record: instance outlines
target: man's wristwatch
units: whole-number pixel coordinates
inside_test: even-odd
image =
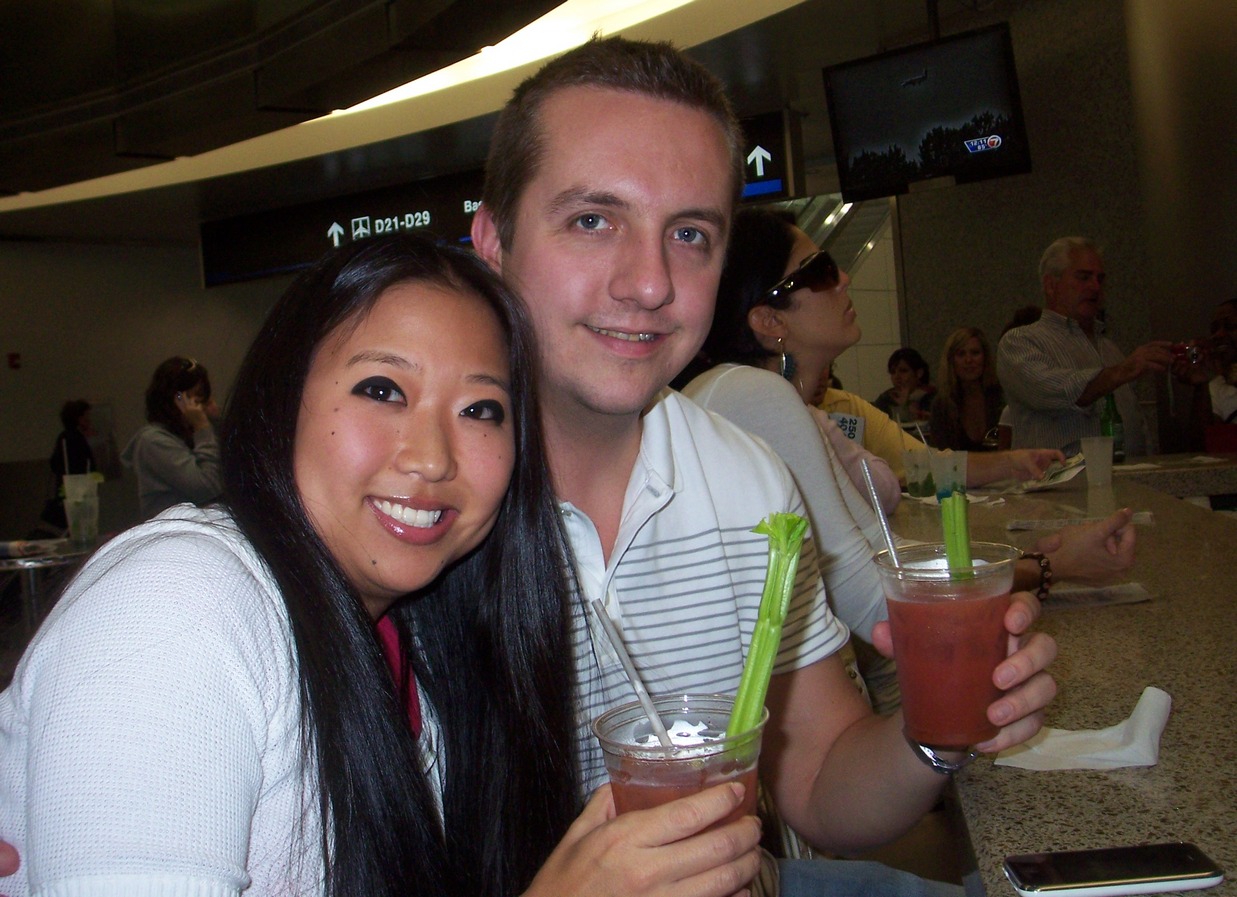
[[[957,761],[945,760],[932,749],[917,742],[906,736],[907,742],[917,757],[936,772],[943,775],[949,775],[965,767],[979,756],[978,752],[971,750],[964,757]]]

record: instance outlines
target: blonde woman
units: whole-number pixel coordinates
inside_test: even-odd
[[[1005,403],[1003,393],[995,372],[994,359],[983,331],[974,327],[962,327],[954,331],[946,341],[938,370],[941,385],[931,407],[930,440],[936,448],[972,451],[984,451],[997,449],[995,430]]]

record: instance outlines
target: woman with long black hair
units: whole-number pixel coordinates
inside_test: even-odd
[[[471,254],[406,237],[361,244],[332,255],[299,278],[273,310],[240,369],[223,428],[224,501],[216,508],[178,506],[106,543],[75,577],[30,646],[0,704],[0,833],[22,853],[23,872],[4,884],[6,893],[133,894],[513,895],[527,888],[579,811],[565,553],[539,435],[533,380],[536,357],[522,304]]]
[[[742,788],[730,782],[656,808],[616,816],[608,785],[586,802],[581,787],[573,631],[586,625],[570,588],[567,551],[542,445],[534,383],[537,356],[525,307],[477,256],[406,235],[354,244],[325,258],[297,280],[272,311],[241,367],[223,426],[224,499],[214,508],[180,505],[107,542],[74,578],[29,647],[0,703],[0,836],[17,847],[24,865],[2,886],[13,897],[37,893],[190,897],[449,895],[567,897],[653,892],[668,880],[704,897],[734,894],[759,866],[759,828],[750,818],[715,826],[741,803]],[[0,843],[0,869],[12,869],[14,852]]]

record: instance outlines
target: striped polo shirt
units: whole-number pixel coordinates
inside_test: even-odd
[[[577,724],[583,783],[589,792],[606,781],[604,762],[590,723],[605,710],[635,699],[619,662],[585,610],[587,602],[600,597],[619,630],[636,667],[651,693],[686,692],[735,693],[757,614],[767,567],[769,540],[751,529],[772,512],[808,514],[788,469],[764,443],[675,392],[666,389],[643,418],[642,445],[628,484],[617,540],[607,565],[594,524],[578,509],[565,501],[560,508],[573,552],[580,593],[576,595],[573,632],[578,682]],[[850,633],[827,607],[813,538],[805,539],[792,600],[774,670],[782,674],[826,658],[846,645]],[[755,892],[776,894],[776,869],[767,863]]]

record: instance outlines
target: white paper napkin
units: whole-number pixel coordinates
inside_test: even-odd
[[[1131,716],[1122,722],[1106,729],[1070,731],[1045,727],[1027,742],[998,754],[995,764],[1035,770],[1086,769],[1109,769],[1140,766],[1153,766],[1158,762],[1159,740],[1171,711],[1171,698],[1165,691],[1154,687],[1146,687]]]

